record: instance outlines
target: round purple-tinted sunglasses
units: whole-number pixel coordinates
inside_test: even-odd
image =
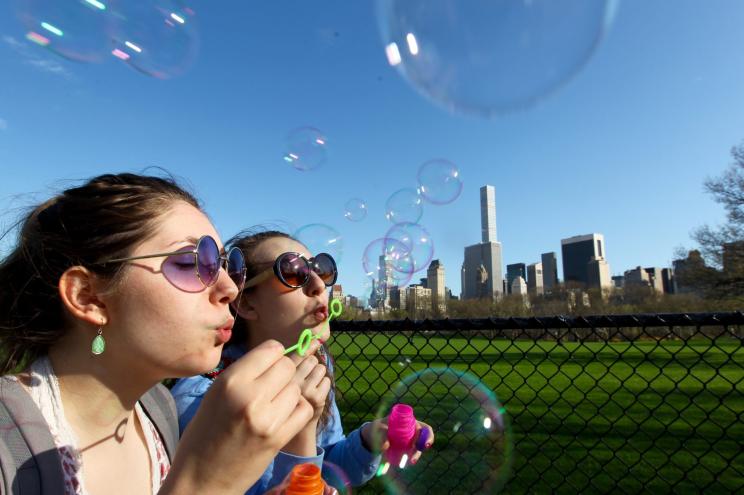
[[[279,255],[274,262],[272,267],[267,269],[253,277],[244,284],[246,288],[259,284],[274,274],[281,283],[290,288],[300,288],[307,284],[310,278],[310,273],[314,271],[328,288],[336,282],[338,273],[335,261],[329,253],[321,253],[310,259],[299,253],[293,252],[286,252]]]
[[[158,257],[166,257],[161,266],[161,271],[167,280],[176,287],[187,292],[199,292],[215,284],[219,277],[220,268],[224,268],[230,278],[241,291],[245,282],[246,272],[245,262],[241,250],[236,247],[232,248],[226,255],[222,255],[216,242],[211,236],[206,235],[199,238],[195,247],[185,247],[177,251],[113,259],[101,264],[116,263]]]

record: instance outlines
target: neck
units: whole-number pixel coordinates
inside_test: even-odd
[[[158,382],[138,375],[132,366],[123,366],[110,357],[104,355],[94,356],[89,353],[58,347],[50,350],[49,359],[59,382],[60,392],[67,420],[76,432],[83,445],[87,440],[103,438],[120,429],[121,425],[134,424],[131,420],[136,402],[146,391]]]

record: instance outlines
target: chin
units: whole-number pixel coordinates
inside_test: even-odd
[[[179,377],[186,377],[204,374],[212,370],[217,367],[220,361],[222,346],[200,357],[202,359],[194,360],[184,364],[183,368],[180,371]]]

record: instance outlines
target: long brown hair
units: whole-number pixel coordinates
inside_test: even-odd
[[[285,238],[299,242],[289,234],[275,230],[263,230],[259,228],[243,230],[226,242],[226,250],[237,247],[243,252],[246,264],[246,281],[258,274],[258,266],[255,259],[255,253],[259,245],[270,238]],[[332,395],[337,393],[333,374],[323,358],[325,354],[333,367],[333,359],[327,346],[323,344],[323,351],[319,350],[317,356],[320,362],[326,366],[326,376],[330,379],[331,391],[327,397],[324,409],[319,420],[319,431],[326,427],[331,420]],[[235,344],[242,345],[246,343],[249,330],[247,321],[237,315],[233,329],[233,333],[230,341],[227,345]],[[240,297],[235,303],[239,305],[244,297],[250,295],[251,287],[244,290]]]
[[[183,201],[199,209],[198,199],[177,184],[174,179],[123,173],[100,175],[77,187],[68,189],[30,209],[3,237],[17,228],[17,243],[0,265],[0,375],[18,371],[39,357],[48,353],[49,348],[62,338],[66,331],[66,315],[58,294],[58,281],[67,268],[78,265],[86,267],[114,287],[120,279],[122,264],[99,264],[107,259],[129,256],[134,247],[152,235],[157,227],[159,217],[168,210],[174,201]]]

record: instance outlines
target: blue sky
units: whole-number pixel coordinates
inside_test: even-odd
[[[3,226],[12,219],[14,210],[76,180],[111,171],[140,171],[149,166],[160,166],[191,183],[225,239],[243,227],[271,222],[289,230],[314,222],[332,225],[344,236],[339,278],[347,293],[361,294],[364,278],[361,262],[364,247],[391,226],[384,217],[385,199],[398,188],[414,186],[418,165],[431,158],[447,158],[459,166],[464,185],[460,199],[446,206],[426,206],[421,222],[430,232],[437,257],[445,264],[447,284],[457,295],[464,246],[480,241],[479,187],[487,183],[496,187],[498,239],[503,243],[504,263],[539,261],[540,252],[560,251],[560,238],[595,232],[604,233],[612,274],[637,266],[668,266],[676,246],[692,246],[688,233],[701,223],[722,223],[724,211],[703,192],[702,180],[721,173],[730,161],[729,148],[744,139],[744,29],[744,3],[734,0],[628,0],[621,2],[611,29],[586,66],[561,88],[530,108],[486,119],[451,113],[420,96],[387,62],[371,2],[331,0],[323,2],[289,1],[256,2],[194,0],[200,43],[198,56],[183,75],[165,81],[144,76],[112,57],[102,64],[72,63],[24,40],[25,32],[7,1],[0,6],[0,199]],[[286,133],[299,126],[317,126],[328,139],[328,160],[321,169],[300,173],[282,160]],[[368,218],[356,224],[343,218],[343,204],[352,196],[367,200]]]

